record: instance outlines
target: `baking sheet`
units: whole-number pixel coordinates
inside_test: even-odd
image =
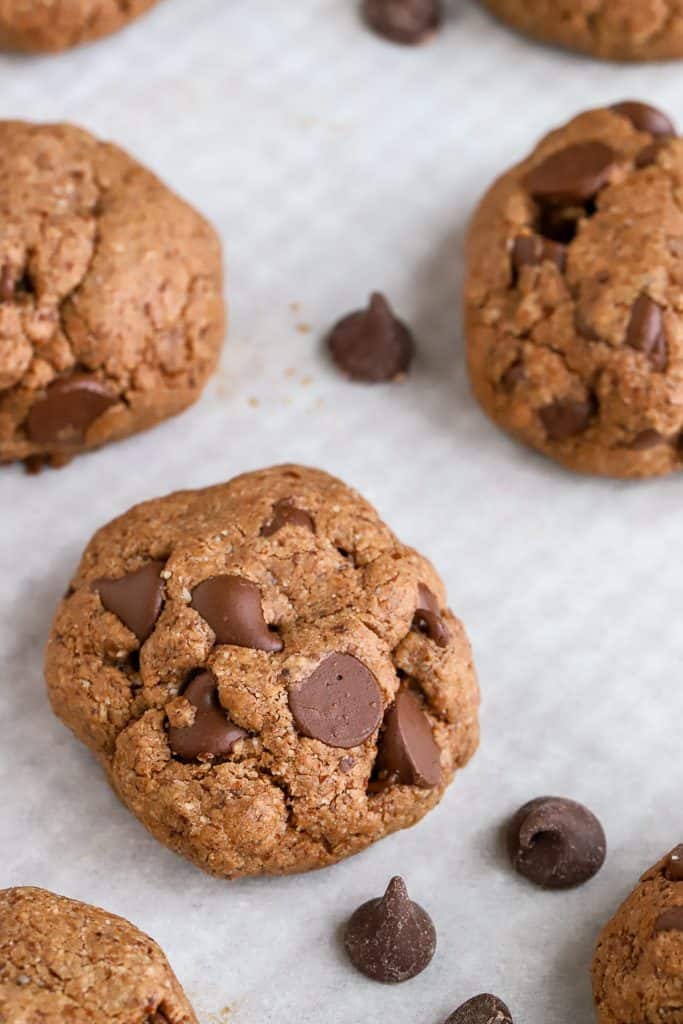
[[[463,368],[459,302],[463,226],[485,183],[528,149],[543,131],[582,108],[632,96],[655,101],[683,121],[683,66],[615,67],[545,49],[515,37],[466,0],[453,6],[448,26],[436,42],[418,51],[389,47],[359,27],[354,0],[164,0],[148,18],[106,42],[61,57],[0,59],[0,115],[77,122],[128,147],[205,212],[221,230],[228,257],[232,325],[221,369],[200,405],[173,422],[36,479],[5,467],[0,480],[0,612],[2,885],[37,884],[106,907],[131,919],[161,941],[205,1024],[339,1024],[362,1020],[439,1024],[458,1003],[481,990],[497,992],[526,1024],[574,1024],[591,1019],[588,967],[597,930],[646,866],[683,837],[680,816],[680,724],[683,714],[681,602],[681,479],[622,484],[572,476],[508,441],[485,420],[469,395]],[[227,883],[206,877],[156,843],[113,796],[93,758],[51,717],[42,686],[42,652],[52,613],[83,546],[96,526],[143,499],[287,459],[321,466],[362,489],[400,535],[432,558],[447,582],[451,604],[470,631],[484,695],[482,748],[441,804],[422,824],[326,872],[286,879]],[[511,874],[500,848],[498,825],[520,803],[544,792],[585,800],[603,819],[610,845],[608,865],[590,886],[568,894],[542,894]],[[353,972],[340,949],[339,926],[359,902],[379,894],[392,873],[400,873],[437,922],[440,948],[430,970],[404,986],[384,988]],[[384,288],[417,332],[420,354],[413,373],[402,385],[366,388],[341,381],[321,356],[318,339],[327,326],[375,288]]]

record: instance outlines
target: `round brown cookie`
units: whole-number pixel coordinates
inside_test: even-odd
[[[47,459],[62,462],[75,454],[144,429],[184,409],[197,398],[217,361],[224,332],[220,243],[209,223],[121,150],[71,126],[0,122],[0,461]]]
[[[683,147],[666,115],[647,105],[630,101],[584,113],[543,139],[531,156],[502,176],[485,195],[470,225],[467,241],[466,328],[469,371],[474,392],[485,410],[499,425],[533,447],[577,471],[624,477],[643,477],[671,472],[683,465],[683,335],[681,254],[683,250],[683,215],[677,196],[683,168]]]
[[[683,846],[679,846],[643,875],[639,884],[604,928],[599,938],[593,963],[593,989],[599,1024],[629,1024],[636,1021],[643,1024],[683,1024],[683,1005],[681,999],[683,974]]]
[[[428,561],[399,542],[368,503],[341,482],[318,470],[286,465],[248,474],[207,490],[177,493],[139,506],[100,530],[91,541],[53,624],[45,669],[54,711],[100,757],[119,796],[157,838],[210,873],[225,877],[298,872],[333,864],[394,831],[412,825],[437,804],[456,771],[470,759],[478,743],[478,688],[465,629],[447,608],[443,584]]]
[[[47,0],[21,0],[0,0],[0,47],[28,52],[57,52],[102,37],[118,30],[155,5],[159,0]]]
[[[625,61],[644,61],[683,57],[683,0],[557,0],[481,0],[491,11],[520,31],[545,42],[556,44],[600,58]]]
[[[155,942],[127,921],[100,909],[36,888],[12,888],[0,891],[0,1020],[5,1024],[65,1024],[197,1024],[197,1019],[163,952]]]

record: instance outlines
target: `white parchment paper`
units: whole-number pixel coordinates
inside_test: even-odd
[[[448,27],[434,44],[417,51],[388,46],[359,27],[354,0],[163,0],[151,15],[109,41],[60,57],[0,59],[0,116],[75,121],[128,147],[217,223],[226,246],[232,322],[221,370],[198,407],[173,422],[36,479],[5,467],[0,477],[0,785],[1,885],[35,883],[106,907],[133,920],[162,943],[205,1024],[331,1024],[390,1020],[396,1024],[438,1024],[464,999],[484,989],[501,995],[522,1024],[577,1024],[591,1019],[588,967],[596,932],[647,865],[683,837],[680,791],[683,629],[683,478],[631,484],[576,478],[505,439],[479,413],[465,383],[459,322],[463,227],[483,187],[550,127],[582,108],[632,96],[658,103],[683,122],[683,65],[619,68],[544,49],[514,36],[466,0],[454,5]],[[112,795],[96,762],[50,714],[42,683],[42,653],[51,616],[82,548],[96,527],[140,500],[286,459],[321,466],[363,490],[401,537],[429,554],[447,581],[451,603],[471,632],[484,695],[482,748],[437,810],[418,826],[331,870],[306,876],[231,884],[210,879],[157,844]],[[520,802],[544,792],[571,796],[589,804],[605,823],[610,845],[608,864],[591,886],[568,894],[543,894],[512,875],[500,850],[498,825]],[[339,926],[358,903],[379,893],[392,873],[400,873],[437,922],[440,949],[429,971],[402,987],[384,988],[353,973],[339,947]],[[420,348],[415,371],[402,385],[368,388],[347,384],[328,366],[318,346],[321,332],[375,288],[384,288],[416,330]]]

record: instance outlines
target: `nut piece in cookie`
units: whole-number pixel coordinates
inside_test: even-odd
[[[117,31],[155,5],[159,0],[99,0],[62,0],[57,4],[34,0],[18,3],[13,0],[1,0],[0,5],[0,48],[30,52],[58,52],[102,37]]]
[[[448,608],[443,584],[428,560],[400,542],[360,494],[322,472],[297,466],[282,466],[248,474],[207,490],[178,493],[138,506],[96,532],[54,620],[45,662],[49,693],[55,713],[99,756],[119,797],[159,840],[211,873],[223,877],[300,872],[333,864],[395,831],[413,825],[437,804],[459,768],[468,762],[478,743],[478,687],[465,628]]]

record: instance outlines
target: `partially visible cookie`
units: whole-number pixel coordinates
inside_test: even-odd
[[[498,16],[522,32],[546,42],[556,44],[601,58],[625,61],[650,61],[683,57],[683,7],[679,0],[549,0],[483,0],[484,4]]]
[[[469,227],[467,242],[466,331],[469,372],[475,395],[491,418],[522,441],[575,470],[619,477],[644,477],[669,473],[683,466],[681,440],[683,432],[683,216],[678,193],[683,175],[683,144],[666,114],[642,102],[629,101],[581,114],[543,139],[529,157],[503,175],[485,195]]]
[[[140,505],[101,529],[91,541],[52,626],[45,672],[54,711],[99,757],[121,799],[159,840],[211,873],[223,877],[300,872],[333,864],[392,832],[413,825],[437,804],[458,769],[465,765],[477,747],[479,693],[466,631],[447,607],[444,585],[427,559],[401,543],[359,494],[321,471],[282,465],[203,490],[178,493]]]
[[[224,333],[221,245],[211,226],[155,176],[121,150],[71,126],[0,122],[0,461],[48,459],[60,463],[74,455],[147,428],[195,402],[217,362]]]
[[[126,920],[89,905],[62,897],[39,888],[13,888],[0,891],[0,1020],[5,1024],[140,1024],[197,1024],[197,1019],[163,952],[155,942]]]
[[[663,1024],[683,1024],[683,867],[683,846],[679,846],[643,875],[639,884],[604,928],[599,938],[593,963],[593,990],[599,1024]]]
[[[159,0],[46,0],[0,0],[0,47],[28,52],[56,52],[94,40],[117,31],[156,4]]]

